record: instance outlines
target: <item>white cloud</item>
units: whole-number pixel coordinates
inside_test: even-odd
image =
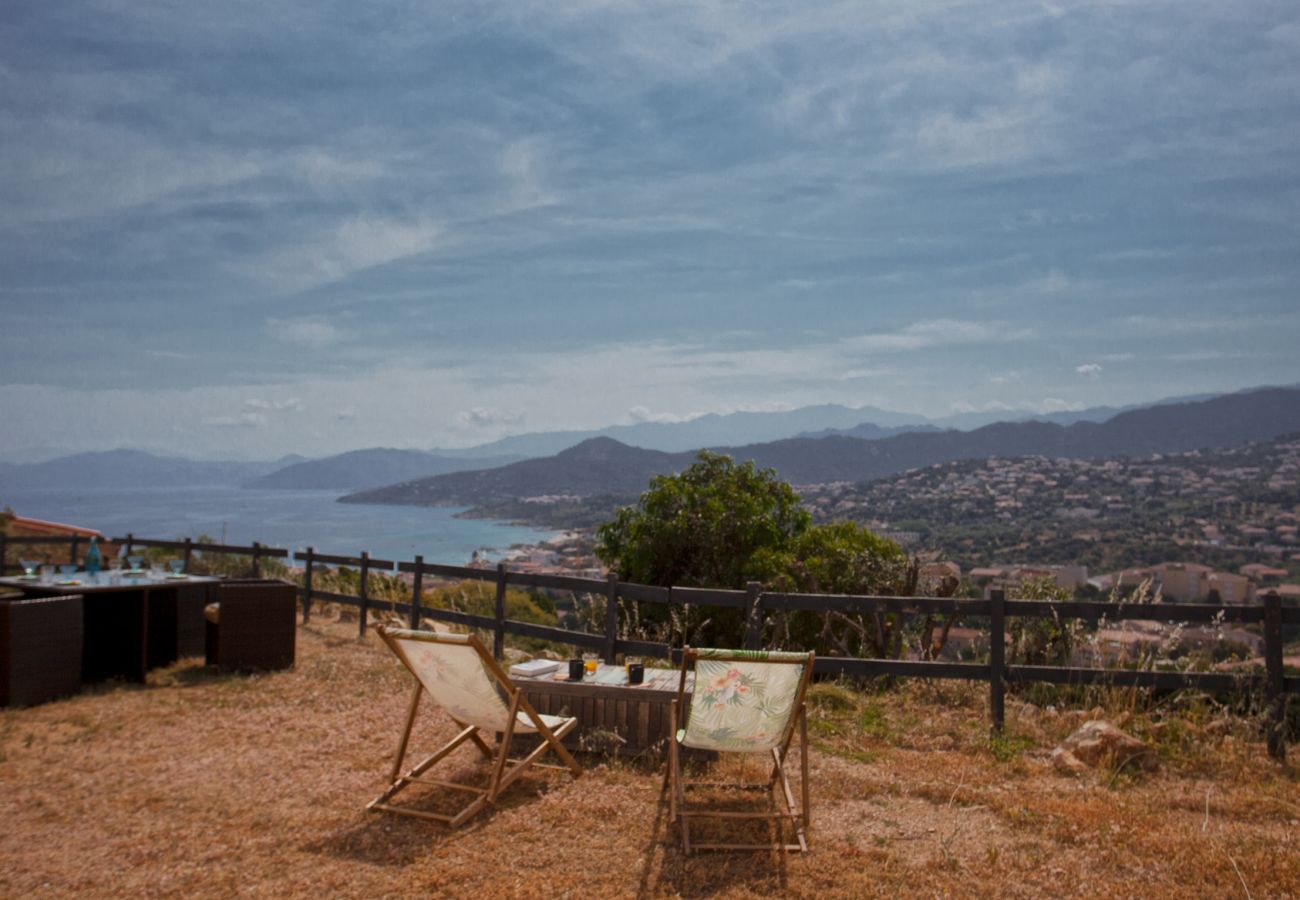
[[[295,396],[284,400],[267,400],[252,398],[245,400],[244,406],[249,410],[271,412],[297,412],[303,410],[303,402]]]
[[[325,228],[308,241],[273,250],[245,267],[245,271],[256,279],[279,291],[290,293],[341,281],[358,272],[423,254],[434,249],[445,229],[428,218],[401,219],[359,215],[340,222],[332,228]]]
[[[662,412],[654,412],[644,405],[636,405],[628,409],[628,415],[634,422],[675,423],[688,421],[696,417],[692,415],[680,415]]]
[[[250,411],[246,411],[234,416],[211,416],[205,417],[200,420],[204,426],[216,428],[260,428],[266,424],[267,418],[264,414]]]
[[[310,349],[322,349],[338,343],[343,336],[332,323],[318,319],[299,319],[291,320],[267,319],[267,325],[274,336],[289,343]]]
[[[470,409],[460,411],[456,417],[458,422],[477,428],[481,428],[504,425],[514,425],[523,421],[523,414],[516,412],[506,411],[493,407],[476,406]]]
[[[516,212],[557,203],[555,195],[544,184],[542,153],[537,139],[525,139],[512,142],[503,152],[500,164],[501,173],[506,183],[506,199],[500,212]]]
[[[1102,366],[1097,363],[1088,363],[1075,366],[1075,372],[1087,378],[1095,378],[1099,377],[1102,371]]]

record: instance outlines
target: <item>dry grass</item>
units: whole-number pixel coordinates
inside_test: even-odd
[[[3,712],[0,722],[0,894],[267,896],[765,896],[1300,896],[1300,795],[1294,770],[1270,762],[1249,727],[1212,737],[1193,722],[1162,725],[1146,716],[1133,719],[1128,728],[1158,741],[1163,763],[1158,773],[1104,772],[1078,781],[1052,772],[1047,753],[1084,714],[1051,714],[1012,703],[1005,739],[988,741],[984,692],[975,686],[908,686],[888,693],[863,694],[830,684],[815,687],[813,852],[806,857],[756,854],[683,856],[668,824],[659,770],[616,760],[585,759],[589,769],[578,782],[548,773],[520,781],[498,807],[456,832],[419,821],[361,811],[381,788],[408,698],[406,676],[375,639],[358,643],[350,625],[322,623],[301,629],[297,670],[260,677],[216,676],[191,662],[154,674],[148,686],[108,686],[39,708]],[[449,721],[429,715],[425,741],[447,737]],[[457,762],[468,769],[475,755],[467,749]]]

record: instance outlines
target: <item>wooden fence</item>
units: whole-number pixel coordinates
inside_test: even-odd
[[[312,548],[295,553],[258,544],[247,547],[140,539],[131,535],[113,540],[128,547],[154,547],[181,551],[188,562],[194,552],[250,556],[254,576],[262,558],[291,558],[305,564],[301,593],[303,622],[309,622],[314,601],[339,603],[359,608],[359,632],[364,635],[370,608],[369,577],[373,572],[410,574],[413,598],[422,597],[426,578],[481,581],[495,585],[494,615],[487,616],[390,600],[383,605],[405,618],[416,628],[422,617],[492,632],[494,654],[501,659],[507,633],[597,651],[612,665],[620,654],[679,659],[681,649],[666,643],[620,637],[619,602],[682,608],[707,607],[737,609],[745,618],[744,648],[761,649],[765,622],[771,614],[832,611],[852,615],[947,615],[988,618],[989,661],[973,663],[924,660],[818,657],[814,670],[819,674],[864,677],[891,676],[988,682],[992,725],[998,731],[1004,726],[1006,685],[1034,683],[1154,688],[1160,690],[1193,688],[1211,692],[1246,691],[1264,696],[1268,750],[1277,759],[1285,756],[1284,731],[1287,694],[1300,693],[1300,677],[1286,675],[1283,666],[1283,625],[1300,623],[1300,608],[1285,606],[1273,591],[1255,605],[1156,604],[1008,599],[998,590],[987,599],[858,596],[766,592],[755,582],[742,591],[642,585],[622,582],[614,573],[603,579],[509,571],[505,563],[490,569],[429,563],[420,556],[409,562],[374,559],[364,552],[355,557],[316,554]],[[1242,674],[1007,664],[1006,627],[1011,618],[1099,621],[1139,620],[1172,623],[1263,624],[1265,670]],[[506,591],[511,586],[528,589],[568,591],[603,596],[605,603],[604,630],[599,635],[506,618]],[[352,567],[360,571],[358,595],[318,591],[312,583],[316,565]]]

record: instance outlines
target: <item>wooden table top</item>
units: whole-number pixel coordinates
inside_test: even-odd
[[[627,697],[629,693],[662,694],[673,694],[677,693],[680,676],[680,669],[646,668],[644,682],[639,685],[629,685],[625,667],[600,664],[595,674],[586,676],[579,683],[568,679],[567,663],[563,662],[559,671],[536,676],[510,676],[513,683],[522,688],[544,688],[549,692],[563,693],[602,694]],[[686,693],[692,693],[694,672],[687,672]]]

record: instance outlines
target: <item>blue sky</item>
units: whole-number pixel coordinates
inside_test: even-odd
[[[0,14],[0,459],[124,446],[201,456],[319,455],[362,446],[465,446],[512,433],[832,402],[940,415],[979,408],[1053,410],[1300,381],[1300,9],[1294,2],[1216,3],[397,3],[13,0]]]

